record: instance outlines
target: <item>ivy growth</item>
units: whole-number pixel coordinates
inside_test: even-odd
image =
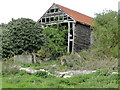
[[[47,53],[50,53],[50,56],[53,57],[61,56],[66,53],[67,49],[67,31],[65,26],[62,26],[59,24],[55,25],[53,25],[49,27],[45,28],[43,32],[45,36],[45,44],[44,48],[48,49],[47,50]]]

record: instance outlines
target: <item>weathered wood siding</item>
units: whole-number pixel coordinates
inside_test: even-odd
[[[74,50],[75,52],[79,52],[83,49],[88,49],[88,48],[90,44],[90,38],[91,32],[90,27],[79,23],[76,23],[75,31],[74,40]]]

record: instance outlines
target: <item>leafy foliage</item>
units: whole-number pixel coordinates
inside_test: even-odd
[[[33,74],[37,77],[47,78],[48,77],[48,73],[43,71],[39,71]]]
[[[101,70],[97,70],[95,73],[95,75],[107,76],[112,74],[112,72],[108,69],[99,69]]]
[[[3,33],[2,40],[3,56],[4,57],[8,57],[10,55],[17,54],[15,55],[20,54],[21,54],[25,52],[31,53],[32,51],[36,51],[41,48],[41,46],[43,43],[43,38],[44,40],[42,32],[43,30],[40,25],[41,24],[37,23],[34,21],[30,19],[24,18],[20,18],[15,20],[14,19],[8,23],[5,27],[2,27]]]
[[[41,49],[37,51],[36,56],[40,58],[40,59],[47,58],[48,54],[47,56],[48,53],[45,53],[48,51],[44,49],[46,48],[41,48]]]
[[[95,41],[96,39],[96,43],[94,45],[98,48],[98,52],[103,52],[104,55],[111,56],[111,55],[115,57],[119,56],[118,55],[118,41],[119,43],[118,39],[119,41],[118,32],[118,25],[117,20],[118,22],[118,17],[117,12],[109,10],[105,10],[107,11],[103,11],[102,13],[96,14],[96,16],[94,20],[94,27],[93,25],[94,29],[94,36],[93,34]]]
[[[66,54],[67,48],[67,34],[66,36],[67,32],[67,31],[65,27],[60,25],[61,24],[56,24],[58,25],[53,25],[49,27],[45,28],[43,32],[45,36],[45,46],[43,48],[47,49],[47,53],[50,53],[50,57],[55,57],[63,55],[65,52]]]

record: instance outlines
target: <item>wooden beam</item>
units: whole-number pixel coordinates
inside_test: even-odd
[[[71,23],[75,21],[68,21],[64,20],[66,21],[56,21],[59,23],[66,23],[71,22]],[[47,25],[58,24],[56,23],[52,22],[48,24],[45,24]]]
[[[73,36],[72,47],[72,53],[74,53],[74,38],[75,26],[75,22],[71,23],[74,24],[72,26],[73,32]]]
[[[46,22],[46,16],[45,18],[45,24]]]
[[[42,22],[42,17],[41,19],[41,24]]]
[[[93,44],[94,41],[92,35],[93,37],[93,31],[91,31],[90,38],[90,44]]]
[[[69,54],[70,46],[70,22],[68,22],[68,46],[67,51]]]
[[[70,39],[70,41],[73,41],[73,39]]]

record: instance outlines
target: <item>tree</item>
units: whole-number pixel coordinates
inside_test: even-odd
[[[2,45],[3,53],[3,57],[9,57],[7,56],[12,55],[16,54],[14,55],[23,54],[25,52],[32,53],[30,52],[35,52],[39,49],[40,49],[43,43],[44,38],[42,33],[43,29],[42,29],[40,24],[30,19],[24,18],[20,18],[15,20],[13,18],[12,21],[10,21],[7,25],[2,27],[3,34],[2,39]]]
[[[111,56],[117,57],[118,55],[118,44],[119,40],[118,33],[118,24],[117,20],[118,22],[118,17],[117,12],[109,10],[105,10],[107,11],[103,11],[102,13],[96,14],[96,17],[94,19],[94,27],[93,25],[94,30],[94,34],[93,36],[96,41],[97,42],[93,44],[99,49],[97,50],[101,52],[102,50],[103,54],[104,54],[108,56],[113,55]]]

